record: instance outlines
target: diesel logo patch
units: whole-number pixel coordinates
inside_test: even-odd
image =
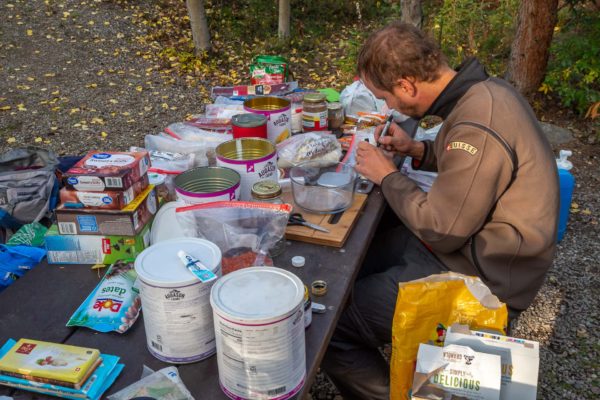
[[[478,150],[477,148],[467,143],[463,142],[455,141],[457,142],[451,142],[447,145],[446,149],[447,151],[454,150],[462,150],[467,152],[472,155],[476,154]]]

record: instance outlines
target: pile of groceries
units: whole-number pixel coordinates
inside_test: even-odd
[[[60,176],[60,204],[56,207],[54,224],[47,231],[44,239],[49,264],[86,264],[108,268],[94,291],[81,297],[81,304],[65,325],[123,334],[135,323],[142,309],[148,351],[159,360],[174,364],[199,362],[216,354],[222,392],[234,399],[276,399],[292,397],[301,390],[306,380],[305,333],[313,318],[309,290],[295,274],[276,267],[286,249],[285,231],[288,224],[312,225],[303,220],[301,213],[338,214],[351,207],[359,178],[353,168],[355,143],[373,139],[374,127],[383,122],[391,112],[357,80],[340,94],[332,90],[304,90],[291,80],[287,62],[279,57],[260,56],[252,63],[252,85],[212,88],[213,104],[207,105],[204,113],[166,126],[163,132],[146,135],[144,147],[90,150]],[[93,349],[16,338],[5,343],[0,350],[0,384],[66,398],[99,399],[123,369],[118,357]],[[193,399],[174,366],[157,371],[146,371],[144,378],[107,398],[120,400],[141,397]],[[424,384],[432,369],[448,365],[438,347],[419,349],[415,386],[436,392],[437,388]],[[474,377],[499,363],[481,360],[479,371],[455,367],[440,379],[457,383],[453,375]],[[455,331],[453,345],[473,341],[474,332]],[[303,257],[293,257],[293,266],[304,266]],[[313,287],[313,294],[324,293],[326,286]],[[450,358],[467,357],[461,348]],[[470,397],[465,390],[459,393],[468,398],[495,398],[491,396]],[[313,224],[311,229],[328,230]]]

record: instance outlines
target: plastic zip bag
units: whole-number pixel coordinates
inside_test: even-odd
[[[180,224],[183,228],[185,236],[203,238],[216,244],[223,253],[222,264],[223,275],[238,269],[253,266],[273,265],[268,255],[269,250],[284,236],[292,206],[288,204],[280,204],[241,202],[213,202],[177,208],[176,213]]]
[[[151,398],[165,400],[195,400],[181,379],[176,367],[166,367],[155,372],[144,365],[144,371],[140,380],[128,386],[116,393],[108,396],[108,400],[127,400],[137,398]]]
[[[311,160],[311,165],[317,167],[330,165],[339,161],[342,155],[341,146],[335,135],[330,133],[318,132],[311,132],[300,135],[293,136],[278,144],[277,149],[279,159],[278,166],[282,168],[289,168]]]

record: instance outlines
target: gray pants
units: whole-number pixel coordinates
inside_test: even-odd
[[[344,400],[359,399],[389,399],[389,366],[377,348],[391,342],[391,329],[398,291],[398,283],[409,281],[446,271],[446,267],[403,225],[377,233],[369,250],[354,287],[352,296],[346,309],[341,316],[321,365],[343,395]]]

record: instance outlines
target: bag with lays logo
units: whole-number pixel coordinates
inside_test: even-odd
[[[23,224],[39,221],[56,205],[58,189],[58,182],[55,174],[55,170],[59,163],[56,154],[50,151],[33,147],[26,147],[12,150],[0,155],[0,227],[16,230]]]

